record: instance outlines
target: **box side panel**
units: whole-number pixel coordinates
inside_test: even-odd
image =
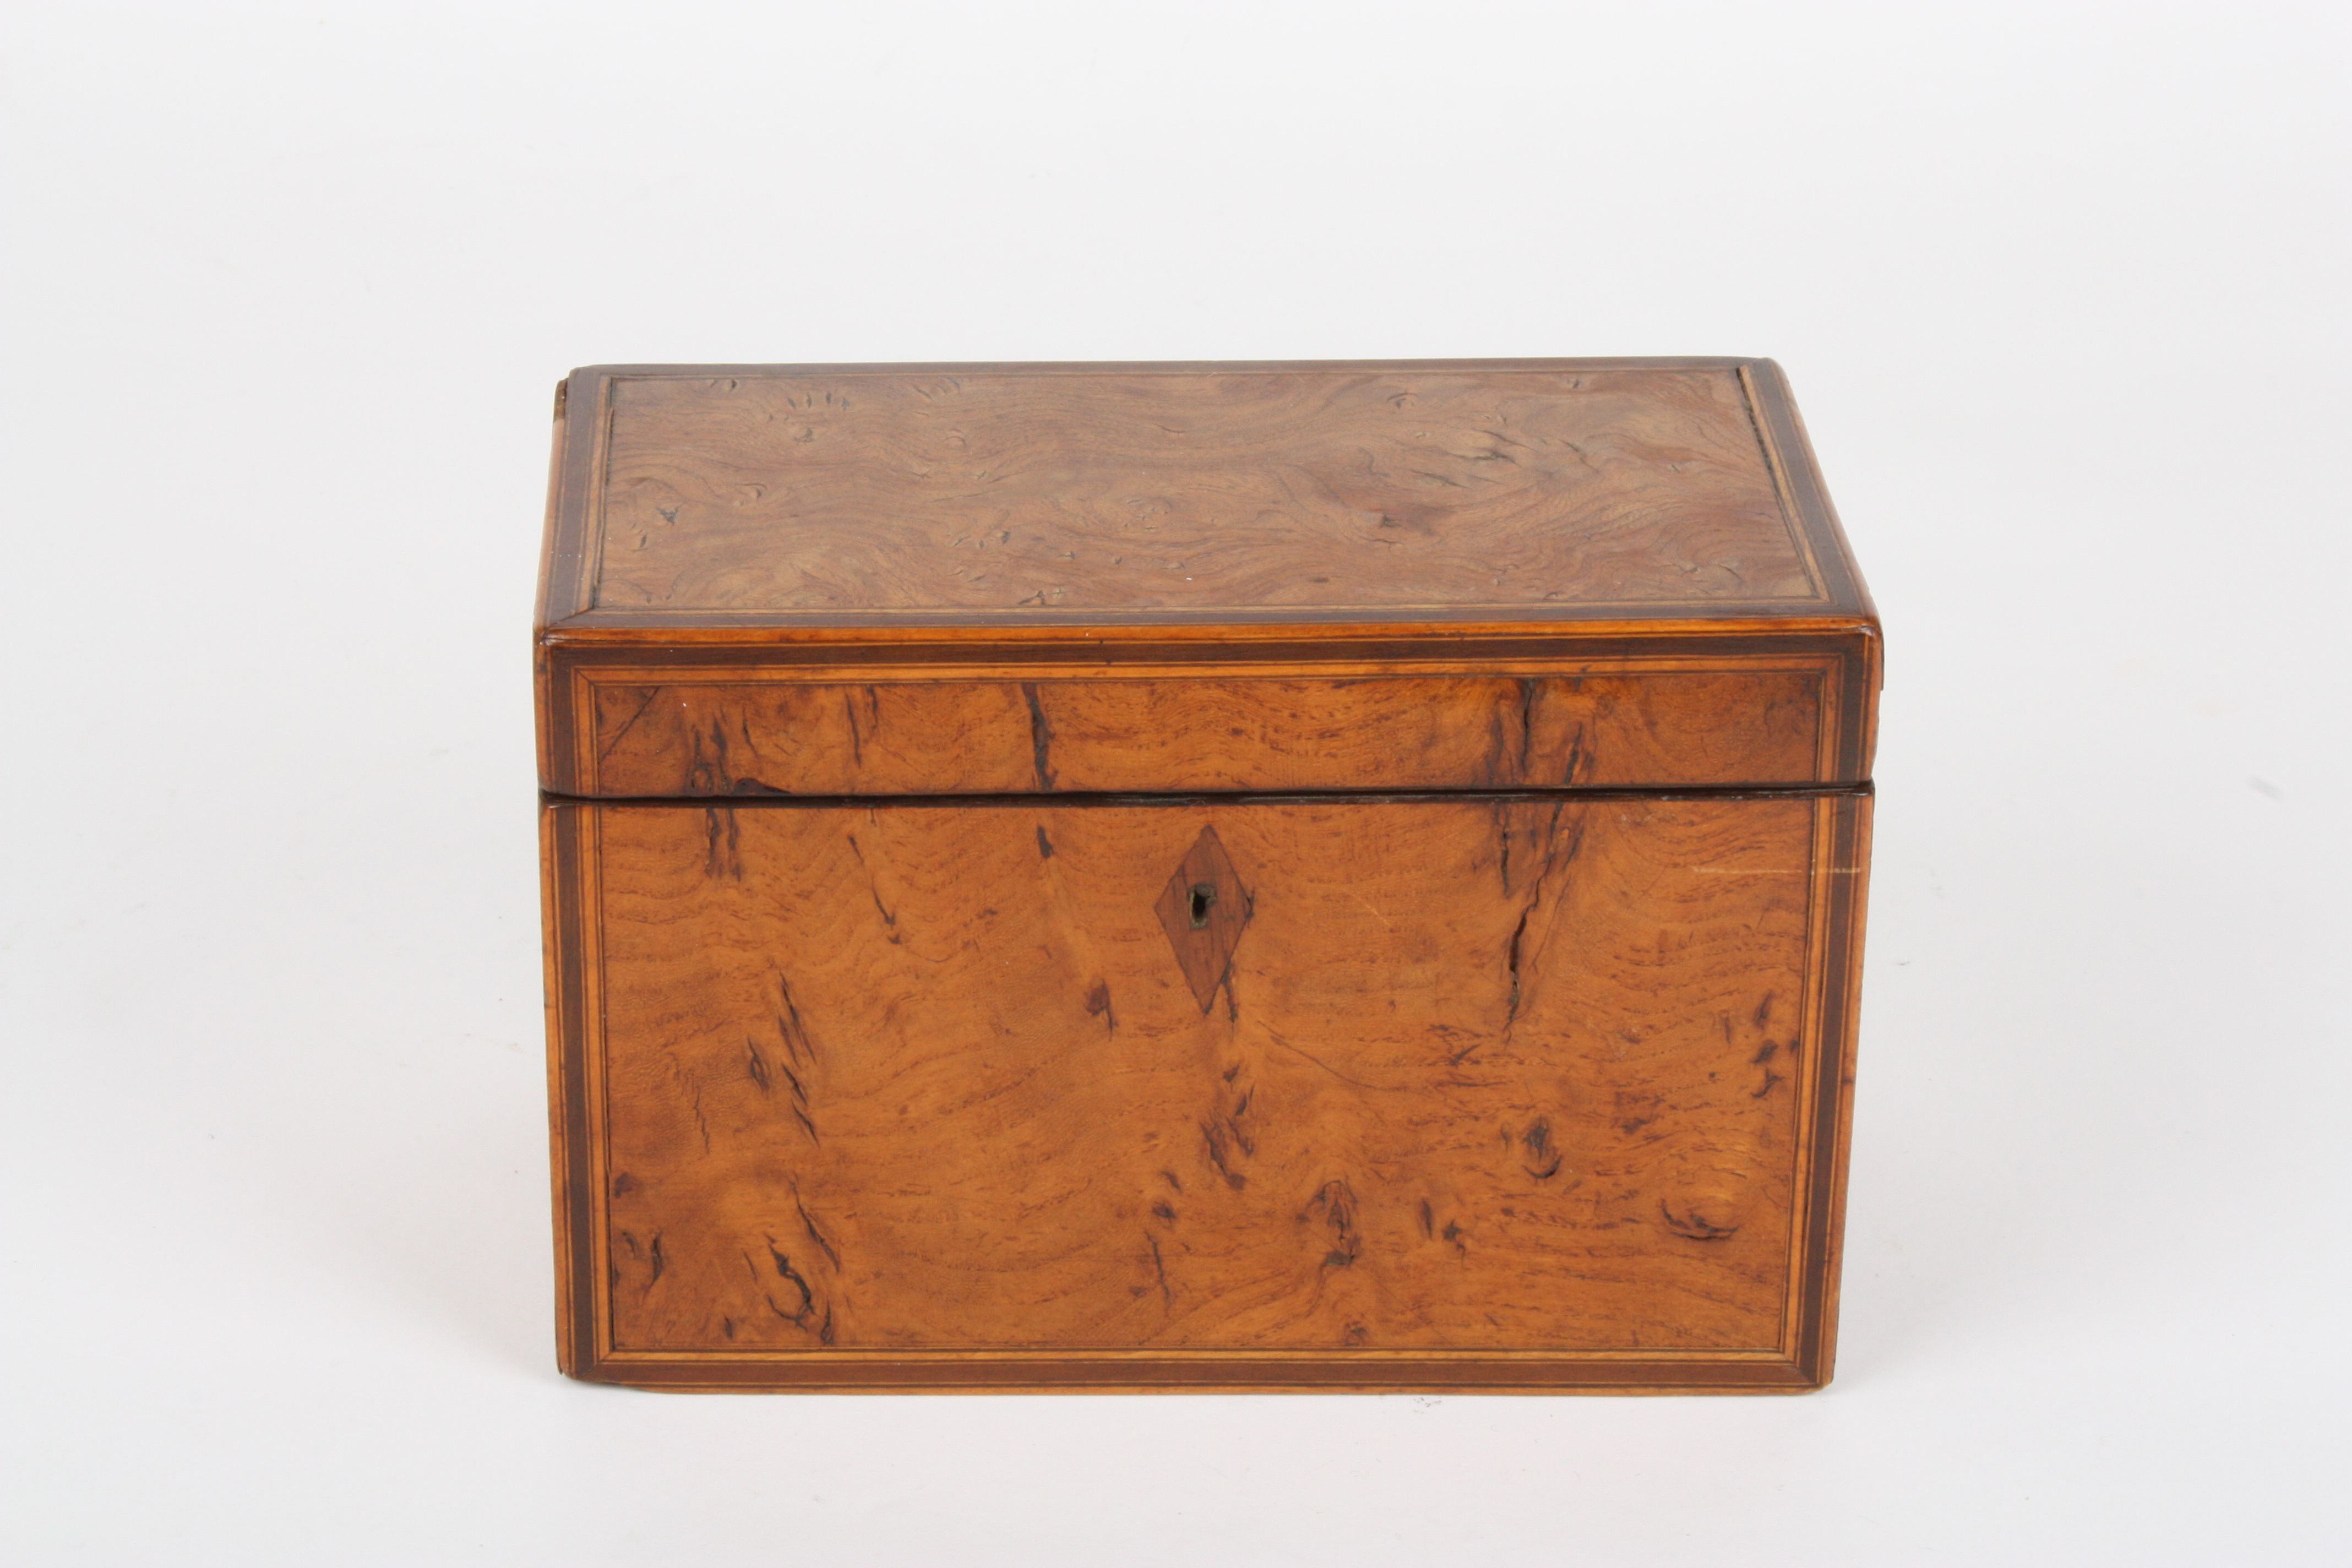
[[[551,690],[551,672],[544,637],[549,623],[562,613],[554,603],[557,562],[568,383],[558,384],[551,431],[548,490],[543,524],[533,637],[533,679],[536,745],[542,784],[555,768],[555,706]]]
[[[1877,615],[1851,546],[1832,502],[1786,373],[1769,359],[1755,361],[1741,371],[1758,418],[1759,432],[1773,467],[1785,488],[1784,506],[1799,531],[1808,555],[1828,597],[1840,608],[1875,626]]]
[[[549,500],[535,624],[542,635],[587,610],[593,602],[599,542],[593,524],[598,480],[602,471],[608,383],[593,372],[576,371],[558,385],[555,401]]]
[[[559,1367],[569,1375],[586,1375],[596,1359],[598,1338],[593,1268],[595,1221],[589,1098],[594,1077],[588,1057],[590,1009],[594,964],[587,945],[583,886],[592,868],[588,847],[593,825],[592,809],[564,802],[542,802],[540,815],[546,1002],[551,1194],[553,1209],[556,1340]]]
[[[1797,1364],[1815,1385],[1826,1384],[1832,1376],[1841,1289],[1844,1226],[1866,918],[1874,796],[1864,791],[1822,801],[1822,844],[1815,877],[1829,902],[1822,942],[1822,1014],[1818,1029],[1825,1069],[1815,1089],[1818,1100],[1812,1157],[1818,1174],[1810,1184],[1812,1234],[1803,1263],[1807,1295],[1820,1305],[1796,1336]]]

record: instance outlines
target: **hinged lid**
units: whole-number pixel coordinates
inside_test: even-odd
[[[1726,359],[1229,364],[585,368],[562,388],[540,626],[543,782],[552,791],[600,795],[1253,788],[1627,787],[1856,783],[1866,779],[1877,661],[1877,624],[1776,365]]]

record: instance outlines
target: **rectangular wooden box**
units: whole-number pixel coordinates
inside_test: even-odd
[[[537,666],[562,1366],[574,1376],[661,1388],[1811,1389],[1831,1374],[1880,658],[1880,631],[1777,366],[1731,359],[1281,364],[585,368],[560,387]]]

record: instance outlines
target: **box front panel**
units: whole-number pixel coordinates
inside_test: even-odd
[[[1857,879],[1862,795],[1539,796],[1135,804],[553,805],[566,1192],[574,1370],[637,1384],[1341,1384],[1353,1386],[1649,1382],[1799,1386],[1820,1376],[1825,1347],[1809,1342],[1831,1256],[1829,1189],[1848,1025],[1838,911]]]

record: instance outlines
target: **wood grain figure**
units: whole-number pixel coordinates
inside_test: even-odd
[[[1776,366],[1688,360],[1165,366],[599,367],[562,388],[537,650],[562,1363],[573,1375],[654,1388],[1805,1390],[1831,1374],[1869,831],[1879,630]]]

